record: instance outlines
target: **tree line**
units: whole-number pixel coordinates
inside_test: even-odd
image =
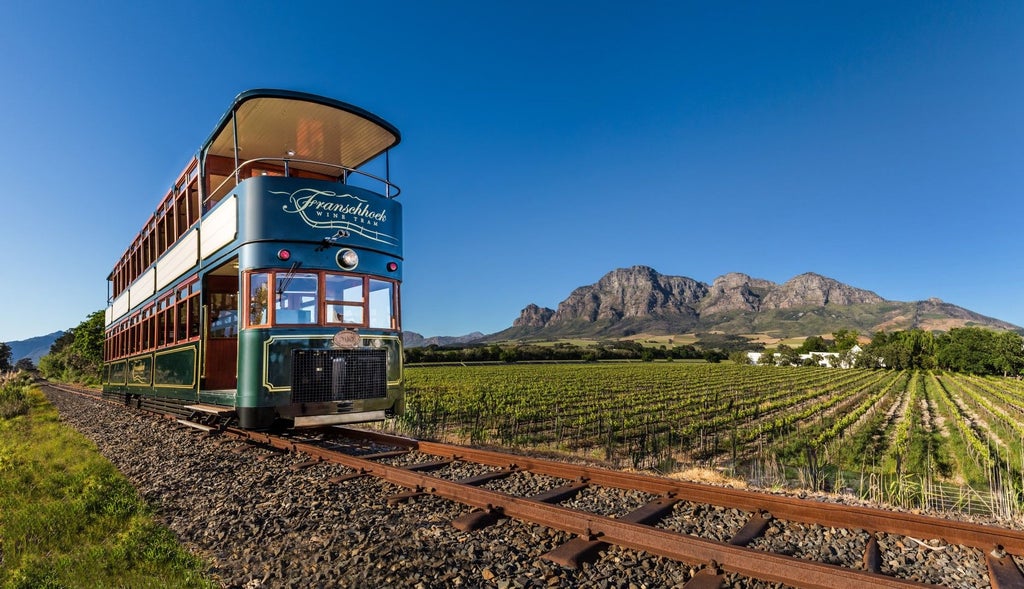
[[[516,362],[560,361],[565,362],[595,362],[605,360],[639,360],[644,361],[686,359],[701,359],[715,363],[727,358],[727,354],[718,349],[705,349],[692,345],[646,347],[638,341],[608,341],[585,346],[564,342],[559,342],[545,345],[528,343],[510,344],[487,344],[444,346],[434,345],[405,349],[405,362],[410,363]]]
[[[1020,376],[1024,367],[1024,337],[1019,333],[1011,331],[994,331],[978,327],[969,326],[950,329],[947,333],[938,333],[917,329],[891,332],[877,331],[869,341],[857,350],[858,334],[850,329],[833,333],[833,341],[817,336],[808,337],[798,348],[781,344],[774,350],[766,350],[776,365],[818,365],[817,359],[805,360],[800,355],[818,352],[832,352],[838,354],[834,357],[837,364],[862,368],[883,368],[896,370],[917,369],[939,369],[947,371],[983,375]],[[745,354],[735,354],[730,357],[738,362],[746,362]]]
[[[666,360],[702,360],[713,363],[728,359],[731,352],[743,349],[763,349],[762,344],[754,344],[739,335],[717,334],[698,334],[696,342],[692,344],[675,345],[670,337],[664,345],[652,340],[645,342],[634,340],[606,340],[582,345],[569,342],[508,342],[500,344],[469,344],[442,346],[436,345],[405,349],[405,361],[409,363],[515,362],[550,361],[566,361],[593,362],[605,360],[638,360],[643,361]]]
[[[893,332],[876,332],[858,359],[858,365],[866,367],[882,367],[896,370],[935,368],[948,371],[984,375],[1019,376],[1024,368],[1024,338],[1020,333],[1009,331],[993,331],[978,327],[961,327],[937,334],[919,329]]]

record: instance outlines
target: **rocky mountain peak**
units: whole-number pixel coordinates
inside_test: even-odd
[[[544,327],[555,313],[555,311],[546,307],[540,307],[535,304],[530,304],[521,311],[520,317],[514,320],[513,327]]]
[[[728,273],[716,278],[713,282],[706,297],[701,301],[700,309],[703,314],[711,314],[734,310],[751,311],[758,311],[761,306],[761,300],[775,284],[770,281],[759,279],[755,279],[743,273]]]
[[[886,302],[883,298],[873,292],[853,287],[827,277],[814,273],[803,273],[772,289],[763,300],[762,309],[785,309],[798,307],[836,305],[843,306],[858,304],[872,304]]]
[[[707,285],[685,277],[665,276],[646,266],[634,266],[614,270],[605,275],[595,284],[575,289],[560,305],[551,319],[551,323],[583,319],[587,321],[615,321],[625,318],[637,318],[663,314],[681,314],[696,317],[695,305],[707,293]]]

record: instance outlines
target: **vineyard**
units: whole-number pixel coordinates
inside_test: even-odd
[[[653,363],[512,365],[422,367],[406,368],[407,412],[400,426],[412,436],[552,451],[598,458],[622,466],[668,473],[692,466],[718,469],[763,486],[801,486],[816,490],[854,489],[863,496],[907,506],[924,506],[1012,515],[1024,510],[1019,494],[1024,482],[1024,381],[925,371],[884,371],[667,362]]]

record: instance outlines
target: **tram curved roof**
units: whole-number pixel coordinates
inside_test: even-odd
[[[237,124],[239,160],[251,160],[261,158],[291,158],[339,164],[351,168],[357,168],[400,142],[401,138],[398,129],[383,119],[363,109],[344,102],[308,93],[273,89],[254,89],[239,94],[202,147],[204,153],[228,157],[235,157],[234,119]]]

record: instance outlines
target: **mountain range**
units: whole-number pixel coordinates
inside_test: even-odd
[[[485,337],[485,334],[478,332],[473,332],[469,334],[461,336],[439,336],[425,337],[419,333],[408,331],[404,331],[402,335],[403,346],[408,348],[421,347],[426,347],[432,345],[443,346],[456,345],[460,345],[477,341]]]
[[[586,337],[616,338],[640,334],[677,334],[714,331],[735,335],[764,333],[779,338],[829,334],[840,329],[855,329],[863,333],[912,329],[945,331],[955,327],[972,325],[1004,330],[1022,331],[1020,327],[934,298],[913,302],[889,301],[871,291],[854,287],[815,273],[804,273],[780,284],[739,273],[724,274],[709,284],[686,277],[663,275],[646,265],[612,270],[593,285],[577,287],[555,310],[531,304],[524,308],[511,327],[486,337],[484,341],[548,338]]]
[[[57,331],[50,334],[35,337],[24,340],[7,342],[11,349],[11,365],[15,364],[19,360],[25,358],[31,359],[34,365],[38,365],[40,358],[49,353],[50,347],[65,331]]]

